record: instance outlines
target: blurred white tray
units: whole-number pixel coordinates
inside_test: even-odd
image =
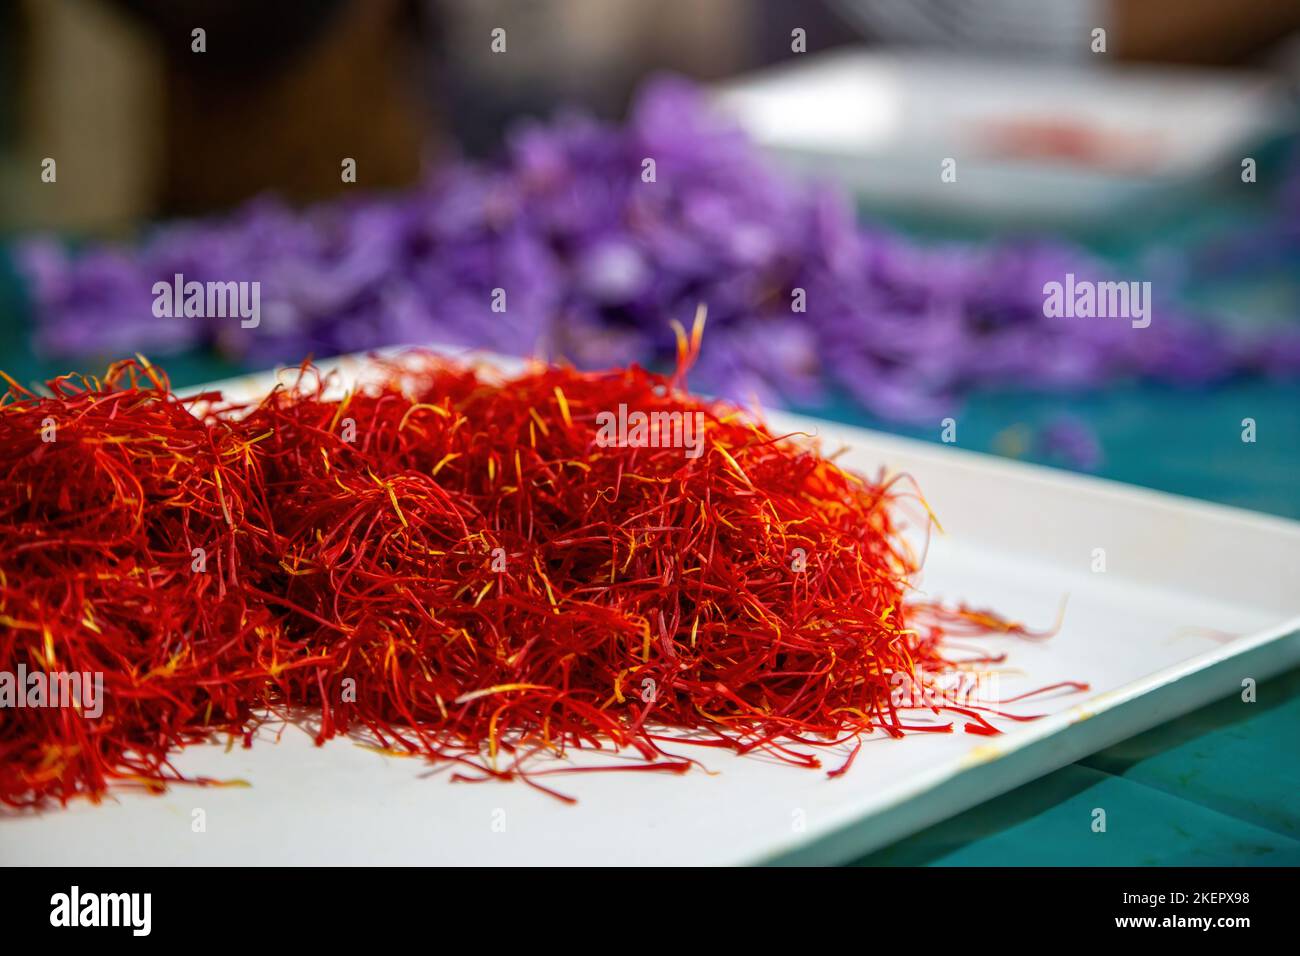
[[[914,475],[948,532],[932,542],[923,585],[933,595],[989,607],[1026,622],[1050,626],[1069,595],[1062,631],[1047,642],[999,641],[1011,654],[1001,685],[1003,697],[1065,679],[1091,682],[1092,691],[1014,708],[1050,715],[992,738],[960,734],[869,739],[849,774],[837,779],[763,759],[690,748],[714,773],[572,775],[550,780],[580,802],[570,807],[518,783],[452,784],[445,769],[420,760],[385,757],[341,739],[318,748],[294,726],[247,749],[204,746],[186,750],[175,763],[187,773],[248,780],[252,788],[174,787],[162,797],[126,793],[97,807],[84,803],[35,815],[0,817],[0,864],[714,864],[847,861],[1204,703],[1241,692],[1243,679],[1261,680],[1300,661],[1300,524],[1154,492],[795,416],[772,414],[774,429],[816,431],[828,446],[848,445],[841,463],[873,475],[882,465]],[[247,396],[266,389],[268,376],[222,384]],[[1106,548],[1107,572],[1091,571],[1093,548]],[[205,810],[206,832],[192,831],[193,810]],[[364,364],[347,358],[338,363],[350,379]]]
[[[1279,84],[1266,75],[1241,71],[1121,65],[1097,57],[1094,65],[853,48],[802,57],[720,86],[715,102],[740,122],[757,143],[798,167],[839,180],[863,198],[887,204],[1002,220],[1073,221],[1103,217],[1145,197],[1171,193],[1220,168],[1235,183],[1250,145],[1282,127],[1289,113]],[[948,157],[957,160],[955,183],[940,180],[940,163]]]

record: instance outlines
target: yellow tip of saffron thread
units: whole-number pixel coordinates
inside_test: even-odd
[[[337,408],[329,426],[329,431],[334,431],[350,404],[353,398],[353,394],[350,390],[344,396]]]
[[[385,483],[385,488],[392,504],[403,526],[409,528],[409,524],[400,506],[396,495],[394,489],[390,483]]]
[[[497,694],[525,690],[549,690],[548,686],[528,683],[507,683],[481,689],[463,694],[454,699],[453,704],[464,704],[480,698]]]
[[[544,421],[538,413],[535,408],[529,407],[529,413],[534,422],[536,422],[537,426],[545,437],[549,437],[549,429]]]
[[[411,415],[418,410],[428,410],[445,418],[450,417],[450,412],[446,409],[438,405],[426,403],[416,403],[411,405],[402,417],[399,423],[398,430],[400,432],[405,428]]]
[[[572,427],[572,423],[569,406],[566,397],[561,389],[558,385],[554,387],[554,392],[561,415],[567,427]]]
[[[739,464],[727,450],[720,445],[713,446],[722,454],[737,475],[749,486],[753,488],[753,484]]]
[[[461,453],[448,453],[435,465],[431,472],[432,477],[436,477],[440,470],[446,465],[455,459],[461,456]]]
[[[55,651],[53,637],[51,632],[48,627],[43,627],[43,639],[45,651],[45,665],[47,669],[51,670],[55,669]]]
[[[681,323],[674,319],[670,323],[675,333],[679,362],[698,353],[707,316],[707,305],[701,301],[697,306],[688,342],[687,332]]]
[[[213,472],[217,493],[221,506],[224,518],[228,526],[233,526],[233,521],[227,504],[224,496],[223,487],[220,471],[214,467]]]

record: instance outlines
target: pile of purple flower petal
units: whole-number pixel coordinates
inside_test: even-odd
[[[99,247],[72,253],[53,241],[27,244],[21,259],[38,311],[38,349],[45,354],[81,358],[214,347],[252,366],[400,343],[446,343],[567,359],[584,368],[636,361],[653,367],[671,361],[674,345],[669,319],[688,320],[701,301],[708,307],[710,346],[695,373],[698,387],[720,395],[772,403],[817,401],[827,383],[846,390],[874,413],[891,419],[919,419],[952,410],[959,397],[974,388],[1074,389],[1134,376],[1197,384],[1241,373],[1293,373],[1300,369],[1300,349],[1272,336],[1257,338],[1181,314],[1158,295],[1151,327],[1138,330],[1122,319],[1045,318],[1043,284],[1066,277],[1135,280],[1072,246],[1051,241],[926,245],[884,229],[859,226],[850,199],[833,189],[810,186],[775,170],[732,123],[712,113],[703,94],[682,80],[661,80],[646,87],[621,127],[572,117],[517,128],[498,164],[442,168],[408,194],[349,198],[300,211],[263,198],[221,219],[164,224],[136,248]],[[158,319],[151,312],[153,284],[180,274],[188,281],[261,281],[261,325],[251,330],[230,319]],[[645,158],[655,159],[655,182],[641,179]],[[493,310],[495,289],[505,291],[505,312]]]

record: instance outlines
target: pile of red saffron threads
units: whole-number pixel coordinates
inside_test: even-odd
[[[318,743],[346,733],[389,751],[456,763],[457,779],[518,778],[567,800],[541,780],[577,769],[561,761],[569,749],[619,751],[636,757],[584,769],[687,771],[686,744],[766,753],[797,766],[821,767],[820,752],[848,753],[829,773],[843,773],[868,730],[996,732],[990,704],[969,701],[926,704],[953,719],[912,725],[893,702],[900,674],[916,680],[1002,660],[994,654],[953,656],[950,639],[990,633],[1033,634],[990,613],[918,603],[911,592],[920,561],[899,534],[901,501],[916,497],[896,480],[873,482],[838,468],[805,436],[776,436],[739,410],[686,395],[683,378],[699,349],[699,326],[680,336],[678,372],[669,378],[634,367],[596,374],[544,366],[507,380],[422,352],[379,363],[384,375],[340,399],[327,398],[329,380],[305,363],[294,382],[253,405],[224,404],[217,393],[180,398],[145,360],[119,362],[101,379],[66,375],[34,393],[12,381],[0,404],[0,671],[103,673],[102,714],[94,719],[77,707],[0,709],[0,802],[19,807],[103,794],[111,784],[158,788],[187,779],[169,761],[186,744],[222,738],[249,740],[267,716],[309,712]],[[664,417],[642,443],[608,446],[598,441],[598,416],[620,408],[703,417],[703,445],[697,458],[674,445]]]

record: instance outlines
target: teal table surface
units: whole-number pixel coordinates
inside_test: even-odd
[[[1300,669],[1260,684],[1256,703],[1228,698],[1093,755],[854,862],[859,865],[1300,865],[1300,673]],[[1198,391],[1136,383],[1074,396],[1006,392],[973,396],[954,410],[961,447],[1059,465],[1037,453],[1031,436],[1063,413],[1089,427],[1099,442],[1102,458],[1090,471],[1108,478],[1300,520],[1300,383],[1248,380]],[[0,368],[25,383],[68,369],[32,354],[28,341],[30,316],[19,285],[0,247]],[[872,419],[844,399],[800,411],[938,442],[939,425],[907,428]],[[237,367],[210,356],[188,355],[164,362],[176,385],[189,385],[233,374]],[[1290,282],[1268,296],[1273,308],[1300,316],[1300,291]],[[1257,421],[1257,442],[1241,441],[1243,418]],[[1092,810],[1106,809],[1107,832],[1092,832]]]

